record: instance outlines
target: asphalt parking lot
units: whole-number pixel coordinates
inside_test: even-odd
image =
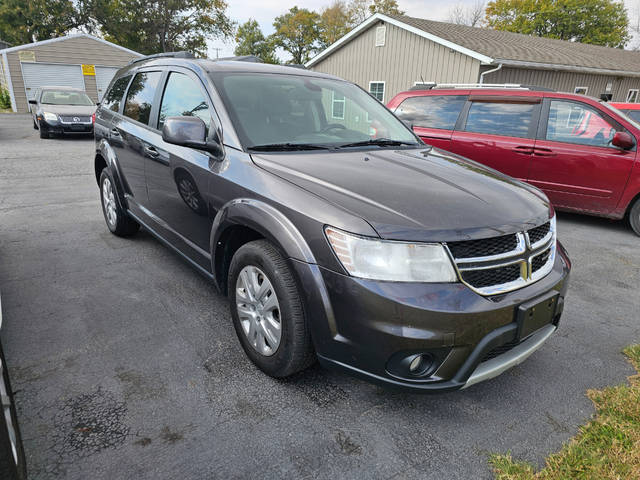
[[[437,395],[418,395],[394,392],[316,366],[292,379],[277,382],[258,371],[243,354],[231,323],[226,302],[206,280],[144,231],[130,240],[113,237],[104,224],[93,169],[93,139],[39,139],[28,116],[0,115],[0,287],[4,312],[2,339],[13,380],[30,475],[34,479],[56,479],[355,478],[459,479],[492,478],[486,459],[489,453],[511,451],[514,456],[540,465],[546,455],[558,449],[594,412],[585,390],[623,382],[633,371],[620,352],[625,345],[640,341],[640,241],[624,223],[560,213],[559,234],[574,262],[571,285],[559,331],[527,362],[495,379],[459,392]]]

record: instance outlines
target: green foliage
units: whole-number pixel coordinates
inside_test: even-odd
[[[254,55],[260,58],[265,63],[277,64],[279,61],[275,53],[275,46],[272,38],[266,38],[261,30],[257,21],[253,19],[249,19],[246,23],[238,27],[235,38],[237,45],[233,53],[238,56],[250,55]]]
[[[486,11],[487,26],[494,29],[559,39],[619,48],[623,48],[630,38],[628,31],[628,16],[624,5],[621,1],[609,0],[493,0],[488,3]]]
[[[0,110],[5,109],[10,109],[11,107],[11,99],[8,90],[1,86],[0,87]]]
[[[86,18],[82,15],[81,10],[76,8],[72,0],[0,0],[0,38],[13,45],[19,45],[61,36],[86,23]]]
[[[206,57],[206,43],[207,38],[226,38],[232,35],[234,24],[226,15],[227,3],[222,0],[85,0],[88,5],[92,20],[108,40],[128,48],[147,54],[171,51],[188,50]]]
[[[276,30],[272,37],[275,44],[291,54],[292,58],[291,63],[296,64],[302,64],[309,60],[310,56],[319,48],[318,42],[320,27],[320,15],[316,12],[305,9],[300,9],[294,6],[286,13],[275,18],[273,25]]]
[[[320,19],[319,32],[320,36],[319,40],[321,48],[325,48],[332,44],[351,30],[353,26],[349,10],[345,2],[341,0],[336,0],[329,6],[324,8],[320,14]]]
[[[361,23],[370,16],[376,13],[380,13],[390,15],[402,15],[406,12],[400,10],[396,0],[351,0],[348,6],[348,10],[350,21],[352,27],[356,26]]]
[[[404,15],[405,12],[400,10],[398,4],[396,0],[374,0],[369,6],[369,12],[372,14],[378,13],[390,15]]]

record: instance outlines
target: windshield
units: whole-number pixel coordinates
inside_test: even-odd
[[[94,102],[83,92],[68,90],[47,90],[42,93],[41,104],[65,105],[86,106],[94,105]]]
[[[400,121],[375,99],[355,85],[343,81],[294,75],[229,73],[214,75],[214,81],[233,120],[243,145],[248,149],[293,150],[297,149],[350,147],[374,145],[378,147],[421,144],[420,140]]]
[[[640,129],[640,123],[637,121],[633,119],[626,114],[609,103],[604,101],[599,101],[601,105],[615,113],[634,126],[635,128]]]

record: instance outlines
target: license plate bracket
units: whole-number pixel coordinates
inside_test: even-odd
[[[554,317],[558,303],[559,293],[554,291],[522,304],[518,308],[516,321],[518,325],[517,336],[518,339],[524,339],[532,333],[541,328],[547,324],[551,323]]]

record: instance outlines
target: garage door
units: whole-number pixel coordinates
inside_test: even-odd
[[[95,66],[96,76],[96,80],[98,95],[98,101],[101,101],[102,98],[107,89],[110,82],[115,74],[119,69],[119,67],[107,67]]]
[[[77,65],[49,64],[38,63],[21,63],[25,88],[28,99],[32,99],[38,88],[53,86],[65,86],[77,88],[84,90],[85,88],[81,67]]]

